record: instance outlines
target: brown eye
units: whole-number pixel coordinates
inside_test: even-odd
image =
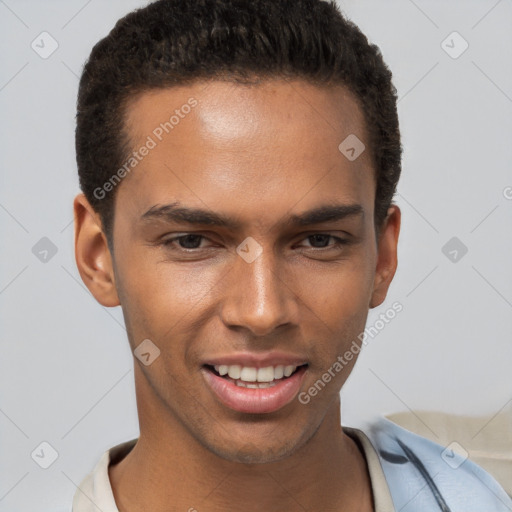
[[[200,245],[203,238],[203,237],[199,235],[195,235],[189,234],[191,235],[186,235],[178,238],[179,243],[181,247],[185,248],[190,249],[198,248]]]
[[[326,247],[328,244],[330,238],[333,238],[329,235],[325,234],[316,234],[308,237],[308,239],[310,243],[313,247]]]
[[[200,248],[201,242],[205,237],[201,235],[193,234],[188,234],[176,237],[165,240],[162,242],[164,246],[173,247],[178,243],[179,247],[177,248],[188,249],[196,249]]]
[[[309,240],[308,241],[311,247],[318,249],[340,247],[338,246],[349,244],[348,240],[343,239],[326,233],[320,233],[318,234],[309,235],[305,240]],[[329,243],[330,241],[334,241],[334,243]]]

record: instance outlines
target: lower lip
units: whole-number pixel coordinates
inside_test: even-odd
[[[279,410],[294,399],[299,391],[306,372],[306,366],[302,366],[291,376],[287,378],[279,380],[274,386],[266,388],[247,388],[241,387],[224,378],[217,375],[205,367],[201,371],[206,381],[214,393],[224,405],[236,411],[246,413],[270,413]]]

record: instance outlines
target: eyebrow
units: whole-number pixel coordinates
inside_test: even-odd
[[[184,223],[192,225],[202,225],[222,227],[234,230],[240,228],[242,225],[241,219],[202,209],[185,207],[181,206],[177,202],[170,204],[153,206],[140,217],[141,221],[161,220],[170,223]],[[295,214],[290,216],[280,223],[287,227],[301,226],[300,227],[342,220],[348,217],[360,216],[364,216],[364,209],[362,205],[358,204],[335,204],[333,205],[324,205],[307,211],[300,214]]]

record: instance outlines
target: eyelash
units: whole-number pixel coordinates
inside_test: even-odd
[[[192,233],[188,233],[183,235],[178,236],[164,240],[161,244],[162,245],[167,248],[180,251],[187,253],[194,252],[198,251],[202,249],[201,247],[195,248],[190,248],[178,247],[177,249],[173,247],[174,243],[186,238],[189,236],[199,237],[203,240],[209,240],[206,236],[198,234]],[[309,248],[316,251],[320,251],[335,248],[339,248],[350,244],[350,241],[336,236],[328,233],[314,233],[305,237],[304,240],[315,236],[327,236],[332,239],[337,243],[323,247],[316,248],[312,247]]]

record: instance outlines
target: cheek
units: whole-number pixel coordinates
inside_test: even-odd
[[[343,357],[347,351],[351,351],[350,360],[343,363],[343,369],[338,372],[334,369],[337,385],[341,386],[348,376],[357,358],[359,351],[357,347],[361,343],[358,337],[364,330],[368,313],[373,281],[372,262],[367,259],[355,257],[345,261],[328,273],[316,272],[305,282],[306,286],[302,291],[302,295],[305,305],[302,316],[308,339],[316,341],[310,345],[315,365],[312,369],[317,377],[333,366],[339,356]]]
[[[157,249],[150,249],[155,252],[150,255],[148,249],[145,248],[139,251],[131,251],[118,262],[118,280],[116,284],[123,309],[126,313],[125,318],[129,316],[131,332],[138,336],[159,339],[174,328],[180,329],[180,321],[194,317],[194,311],[207,309],[208,301],[213,289],[222,277],[221,271],[215,267],[179,265],[164,261],[164,252]]]
[[[347,322],[353,321],[357,323],[362,318],[366,317],[369,307],[369,303],[372,291],[373,275],[370,262],[361,258],[354,258],[343,262],[328,271],[309,272],[302,288],[300,297],[324,323],[336,332],[342,327],[346,326]]]

